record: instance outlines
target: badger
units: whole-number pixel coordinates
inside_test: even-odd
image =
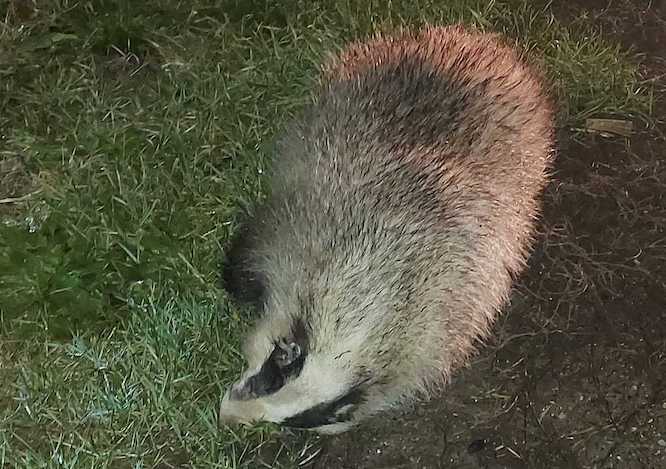
[[[223,423],[266,421],[328,434],[344,432],[373,415],[440,394],[456,369],[469,363],[478,343],[489,336],[492,323],[508,299],[513,280],[525,266],[533,240],[542,192],[549,179],[554,156],[552,107],[541,72],[500,37],[457,26],[431,26],[374,36],[348,46],[322,66],[316,93],[300,117],[290,124],[275,145],[266,197],[251,210],[227,249],[222,278],[232,300],[253,306],[260,314],[242,347],[247,369],[222,397],[219,416]]]

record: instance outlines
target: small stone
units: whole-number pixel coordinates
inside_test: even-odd
[[[666,447],[666,440],[662,439],[661,439],[657,441],[657,443],[659,446]]]
[[[480,451],[484,448],[486,444],[486,440],[484,439],[476,439],[469,444],[468,449],[468,453],[472,454]]]

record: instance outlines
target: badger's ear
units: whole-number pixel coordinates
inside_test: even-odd
[[[287,371],[291,367],[299,360],[303,357],[303,351],[300,345],[295,342],[288,343],[284,341],[279,341],[269,359],[274,361],[277,366],[280,370]]]
[[[275,346],[267,361],[278,370],[280,375],[286,380],[300,375],[310,347],[308,327],[303,320],[299,319],[293,323],[288,337],[282,338],[275,342]]]

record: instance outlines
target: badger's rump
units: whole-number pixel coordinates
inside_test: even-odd
[[[542,78],[535,68],[526,65],[513,48],[503,44],[498,36],[471,33],[459,26],[451,27],[430,27],[415,33],[407,32],[397,36],[379,37],[349,46],[325,65],[321,80],[321,92],[316,104],[314,120],[319,120],[329,131],[329,137],[341,136],[349,143],[362,146],[377,145],[375,155],[385,154],[395,158],[406,158],[433,151],[441,157],[458,155],[468,163],[484,164],[491,170],[528,165],[526,171],[540,175],[550,154],[552,131],[552,106],[542,87]],[[309,119],[306,123],[316,137],[317,123]],[[498,149],[519,150],[514,156],[502,154]]]

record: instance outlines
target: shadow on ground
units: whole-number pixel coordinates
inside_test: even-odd
[[[320,468],[627,468],[666,468],[666,198],[666,141],[663,124],[651,129],[638,129],[629,140],[563,131],[555,181],[548,189],[540,242],[512,298],[511,306],[496,328],[496,335],[471,367],[459,373],[444,397],[400,415],[376,420],[347,435],[319,439],[304,457],[304,466]],[[580,4],[588,8],[589,18],[628,47],[642,53],[647,83],[653,82],[658,93],[654,109],[657,119],[665,118],[664,99],[666,57],[666,3],[591,1],[570,2],[554,9],[561,18],[580,14]]]

